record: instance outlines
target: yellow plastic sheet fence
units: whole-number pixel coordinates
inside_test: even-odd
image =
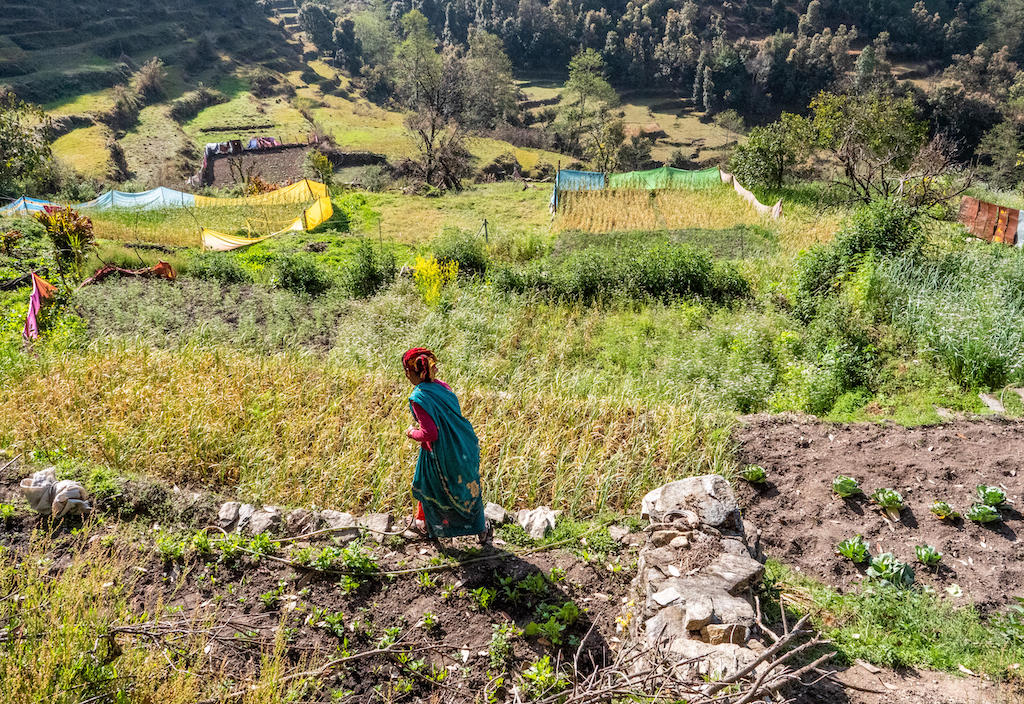
[[[259,238],[247,238],[232,234],[222,233],[206,228],[201,228],[202,246],[203,250],[218,251],[227,251],[254,244],[287,232],[298,232],[314,229],[331,218],[333,214],[333,206],[329,197],[323,196],[302,212],[301,216],[283,230]]]
[[[218,198],[203,196],[195,196],[195,206],[198,208],[207,207],[248,205],[247,206],[301,203],[328,197],[328,190],[325,184],[307,179],[305,179],[294,184],[255,196],[236,198]]]

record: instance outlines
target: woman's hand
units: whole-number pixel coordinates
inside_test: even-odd
[[[411,440],[412,436],[412,432],[413,433],[420,429],[415,426],[410,426],[405,432],[406,436],[410,438]]]

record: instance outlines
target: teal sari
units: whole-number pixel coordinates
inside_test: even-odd
[[[430,415],[437,427],[438,437],[431,450],[421,447],[412,487],[413,498],[421,502],[431,535],[437,537],[452,537],[478,534],[486,530],[479,470],[479,446],[477,437],[470,423],[461,413],[459,401],[454,393],[439,383],[424,382],[417,385],[409,398],[411,411],[413,401]]]

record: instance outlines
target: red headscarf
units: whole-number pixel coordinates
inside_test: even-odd
[[[410,349],[403,355],[402,362],[404,368],[418,375],[426,381],[433,381],[433,375],[435,371],[436,358],[433,352],[426,348],[419,347]]]

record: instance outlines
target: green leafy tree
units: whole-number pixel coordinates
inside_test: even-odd
[[[466,99],[465,120],[469,125],[490,128],[512,119],[517,113],[518,90],[514,81],[511,62],[505,52],[501,41],[496,35],[480,30],[473,30],[469,37],[469,48],[465,60]]]
[[[594,123],[607,120],[606,108],[618,102],[618,96],[606,78],[604,61],[596,51],[588,48],[575,55],[569,63],[569,76],[562,93],[568,98],[563,105],[561,112],[567,146],[572,153],[579,152],[583,135],[594,128]]]
[[[325,5],[315,2],[306,2],[301,6],[297,17],[299,25],[312,43],[321,51],[334,51],[335,47],[334,40],[334,30],[337,17],[334,11]]]
[[[401,20],[404,37],[403,41],[396,47],[393,59],[393,71],[397,84],[399,96],[406,107],[414,108],[428,102],[436,102],[437,93],[442,84],[442,58],[436,51],[437,39],[431,30],[426,17],[416,9],[404,14]]]
[[[1001,188],[1011,188],[1019,184],[1024,176],[1024,155],[1021,150],[1021,144],[1018,126],[1013,120],[1007,120],[985,133],[977,149],[980,175],[991,184]]]
[[[17,195],[23,182],[44,166],[51,156],[49,141],[50,122],[41,109],[19,99],[12,93],[0,94],[0,195],[11,197]]]
[[[835,170],[832,182],[835,191],[846,201],[868,203],[880,199],[902,198],[918,205],[933,204],[953,195],[938,190],[938,177],[946,174],[952,165],[950,144],[940,135],[929,143],[927,122],[920,119],[912,97],[898,98],[876,91],[862,95],[845,95],[823,92],[810,103],[811,115],[803,125],[805,139],[833,163]]]
[[[361,11],[353,16],[353,31],[356,39],[360,45],[364,62],[374,66],[384,66],[390,62],[394,54],[394,49],[398,39],[387,17],[387,10],[382,4],[376,3],[372,10]]]
[[[649,138],[638,135],[632,135],[629,139],[622,143],[617,152],[616,163],[618,168],[629,171],[642,169],[648,166],[651,159],[652,142]]]
[[[342,67],[351,74],[357,74],[362,64],[362,46],[355,33],[355,25],[351,17],[337,20],[333,33],[333,44],[335,48],[335,65]]]
[[[754,188],[776,189],[782,186],[788,174],[806,155],[807,150],[799,128],[799,119],[789,114],[784,114],[782,119],[766,126],[753,128],[750,133],[747,142],[737,147],[730,160],[728,168],[738,178],[741,183]]]
[[[603,172],[608,172],[616,168],[618,152],[623,144],[625,139],[624,125],[621,120],[613,119],[606,115],[602,115],[590,123],[590,128],[584,138],[584,147],[586,155],[593,163],[596,169]]]
[[[715,101],[715,84],[713,78],[713,72],[711,66],[705,66],[702,85],[703,105],[706,112],[712,112]]]

